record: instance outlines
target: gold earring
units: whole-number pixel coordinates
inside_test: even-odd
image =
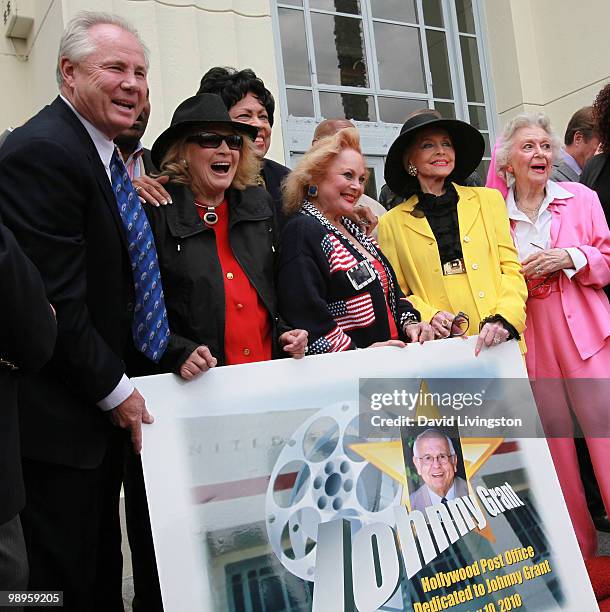
[[[181,159],[180,163],[185,167],[183,168],[188,168],[189,166],[188,161],[185,159]]]
[[[409,161],[407,168],[407,172],[410,176],[415,177],[417,176],[418,172],[417,168],[410,162]]]

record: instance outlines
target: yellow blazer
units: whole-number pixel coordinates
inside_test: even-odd
[[[505,202],[499,191],[493,189],[465,187],[454,185],[459,197],[457,208],[461,243],[467,278],[478,310],[479,322],[489,315],[500,314],[522,334],[525,328],[525,305],[527,290],[523,276],[519,271],[521,267],[511,234]],[[438,248],[434,235],[426,218],[410,215],[417,202],[417,196],[413,196],[380,218],[378,228],[378,240],[383,252],[391,263],[404,293],[421,314],[422,320],[429,321],[444,304],[451,303],[445,291]],[[477,333],[479,329],[470,329],[471,334]],[[473,313],[469,313],[473,324]]]

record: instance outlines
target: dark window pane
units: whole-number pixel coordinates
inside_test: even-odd
[[[426,100],[413,100],[401,98],[392,98],[378,97],[378,103],[380,116],[380,120],[384,122],[401,124],[405,122],[406,118],[414,111],[428,106]]]
[[[470,123],[475,127],[480,130],[488,130],[487,118],[485,110],[485,107],[479,106],[469,105],[469,111]]]
[[[253,612],[263,612],[263,608],[260,594],[259,590],[259,586],[255,571],[248,572],[249,579],[248,583],[250,595],[250,600],[251,608]]]
[[[303,13],[302,11],[279,8],[279,15],[284,72],[286,84],[293,85],[311,85],[310,73],[307,50]]]
[[[285,586],[288,596],[289,603],[291,607],[290,610],[309,610],[311,601],[309,590],[306,586],[311,583],[303,581],[289,573],[285,571],[284,580]]]
[[[480,67],[476,39],[464,36],[460,36],[460,43],[467,96],[468,102],[478,102],[483,103],[484,101]]]
[[[380,83],[382,89],[423,93],[427,92],[426,87],[422,55],[421,50],[419,28],[374,22],[374,28]],[[402,50],[397,54],[397,49]]]
[[[373,97],[350,94],[344,94],[325,92],[320,92],[319,96],[320,98],[321,113],[324,118],[340,118],[353,119],[361,121],[377,121],[374,104]]]
[[[331,11],[341,12],[351,14],[360,14],[360,0],[310,0],[309,4],[311,9],[321,9]]]
[[[425,25],[436,27],[444,27],[442,9],[440,0],[425,0],[422,2],[423,8]]]
[[[443,98],[452,98],[453,96],[445,32],[426,29],[426,35],[430,67],[433,85],[433,96]]]
[[[280,578],[277,576],[266,578],[261,581],[261,589],[265,610],[267,612],[284,612],[286,609],[286,603]]]
[[[231,578],[232,585],[233,601],[235,608],[235,612],[246,612],[241,579],[241,575],[237,574]]]
[[[306,90],[299,90],[287,89],[286,91],[289,114],[296,117],[313,117],[314,115],[312,96],[311,92]]]
[[[485,183],[490,163],[490,159],[483,159],[480,163],[476,170],[476,172],[481,179],[483,183]]]
[[[456,0],[456,8],[458,23],[458,27],[460,32],[475,34],[475,25],[472,4],[472,0]]]
[[[312,13],[311,18],[313,33],[317,75],[319,83],[360,87],[368,87],[368,81],[361,19],[345,17],[336,17],[329,15]]]
[[[418,23],[416,4],[416,0],[371,0],[372,13],[374,18],[386,19],[396,21],[402,21],[412,23]]]
[[[485,141],[485,144],[484,157],[491,157],[490,142],[490,138],[488,133],[482,133],[483,137]]]
[[[451,118],[455,119],[455,111],[453,103],[434,101],[434,108],[440,112],[443,118]]]

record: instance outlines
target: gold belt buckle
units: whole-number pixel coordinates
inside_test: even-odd
[[[452,275],[464,273],[466,272],[464,263],[462,258],[458,258],[447,262],[443,265],[443,275]]]

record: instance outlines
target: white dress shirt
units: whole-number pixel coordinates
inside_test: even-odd
[[[433,505],[442,503],[443,498],[435,493],[431,488],[426,485],[430,498],[432,506]],[[455,479],[450,488],[447,492],[444,497],[447,500],[451,500],[455,499],[456,495]]]
[[[72,104],[63,96],[59,96],[75,114],[90,136],[106,171],[109,180],[111,183],[110,166],[111,157],[115,149],[114,142],[106,137],[101,131],[76,111]],[[116,407],[131,395],[135,388],[129,378],[124,373],[116,387],[109,395],[97,402],[98,407],[104,411],[108,411]]]
[[[547,181],[545,196],[535,222],[531,221],[526,214],[518,209],[514,195],[514,186],[510,188],[506,200],[509,217],[514,224],[514,239],[521,262],[530,255],[550,248],[552,213],[548,209],[549,204],[556,199],[566,199],[574,197],[571,193],[554,181]],[[570,256],[574,265],[574,269],[562,269],[569,279],[579,270],[587,264],[586,256],[576,247],[564,248]]]

